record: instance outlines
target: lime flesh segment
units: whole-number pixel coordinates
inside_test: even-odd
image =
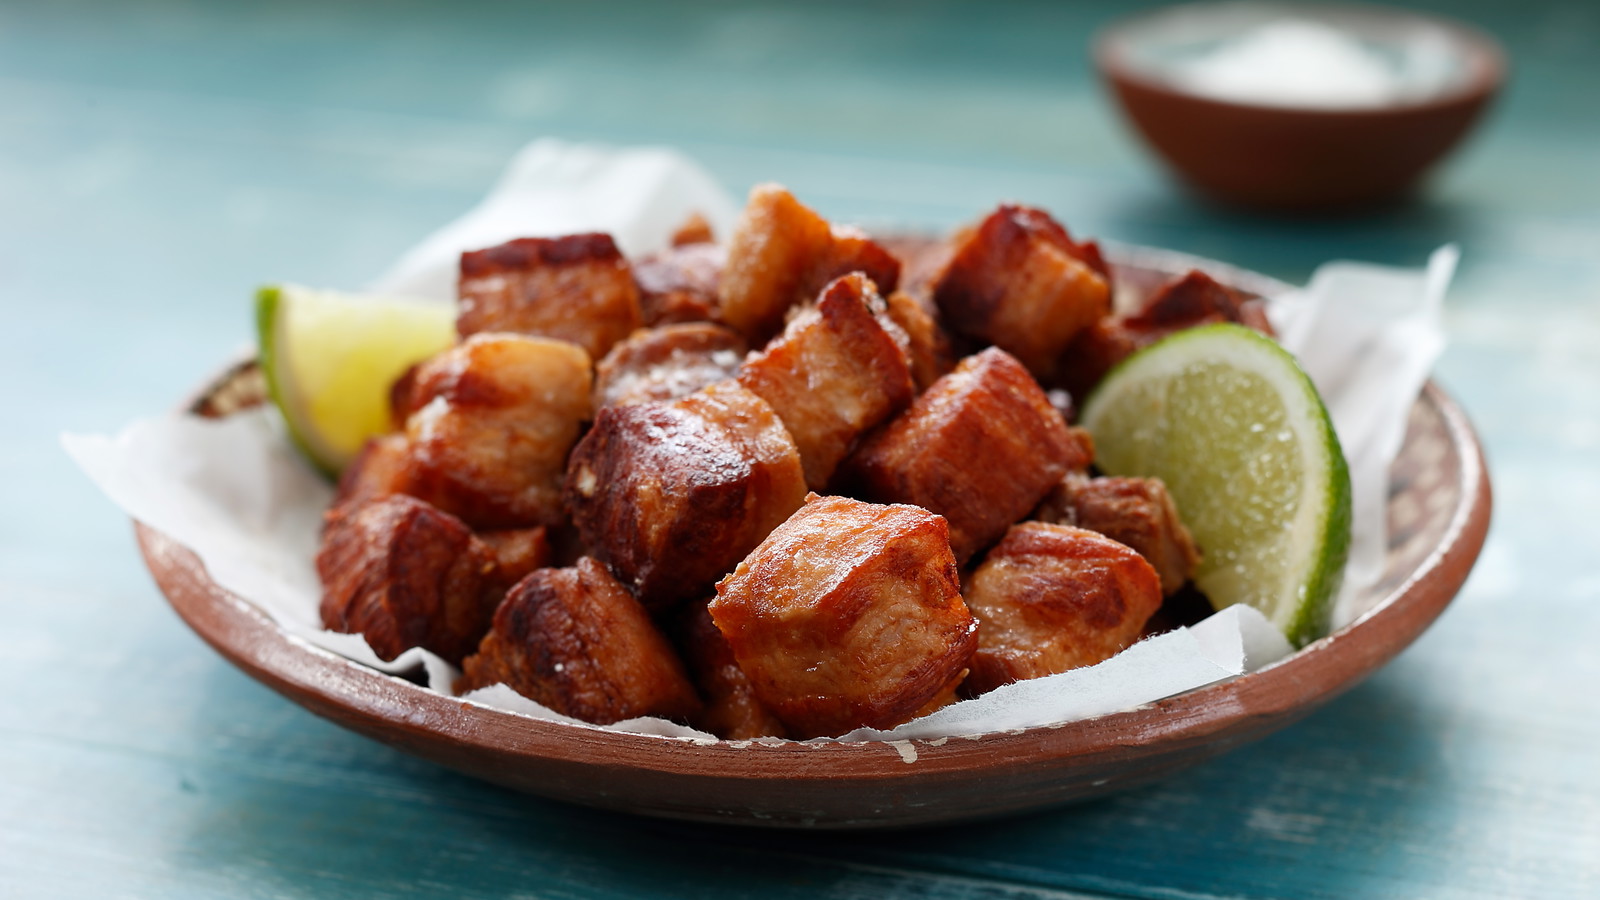
[[[255,302],[261,365],[273,400],[282,413],[293,441],[320,470],[336,476],[355,456],[370,437],[390,431],[389,391],[393,383],[408,367],[449,347],[455,339],[454,312],[450,305],[417,300],[361,296],[286,285],[261,288]]]
[[[1217,609],[1244,602],[1262,611],[1298,647],[1325,634],[1348,552],[1351,526],[1351,491],[1347,466],[1328,414],[1312,383],[1289,353],[1262,335],[1239,325],[1223,324],[1183,331],[1136,353],[1112,371],[1087,400],[1081,422],[1094,436],[1099,467],[1109,475],[1156,476],[1165,482],[1204,555],[1194,581]]]

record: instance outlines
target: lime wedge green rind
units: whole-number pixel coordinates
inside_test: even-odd
[[[289,437],[305,458],[325,476],[331,479],[337,477],[341,467],[326,450],[312,445],[295,425],[298,416],[290,411],[299,405],[291,400],[279,360],[277,329],[282,292],[278,286],[264,286],[257,291],[255,313],[258,342],[258,363],[266,381],[269,397],[279,410],[286,424]]]
[[[1082,421],[1095,437],[1098,466],[1108,474],[1161,477],[1204,553],[1195,581],[1218,609],[1243,601],[1261,610],[1298,647],[1325,634],[1349,549],[1351,521],[1349,471],[1328,413],[1311,382],[1290,354],[1270,339],[1240,325],[1222,324],[1183,331],[1131,356],[1107,375],[1085,404]]]
[[[412,299],[353,295],[289,285],[270,285],[257,291],[256,318],[260,363],[271,398],[281,412],[294,445],[322,472],[333,478],[355,457],[367,440],[390,429],[389,387],[408,367],[447,348],[455,338],[453,310],[447,305]]]

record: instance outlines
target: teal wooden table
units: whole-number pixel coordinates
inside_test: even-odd
[[[1505,41],[1516,74],[1484,128],[1416,203],[1330,223],[1266,221],[1206,208],[1173,189],[1122,127],[1090,73],[1085,44],[1117,4],[525,6],[21,2],[0,5],[0,685],[0,897],[872,897],[1600,897],[1600,305],[1600,8],[1584,3],[1449,4]],[[58,451],[59,429],[108,431],[169,406],[248,341],[250,291],[268,279],[357,287],[423,234],[473,204],[517,147],[536,135],[681,146],[735,190],[776,178],[835,218],[948,226],[1012,197],[1053,208],[1076,232],[1197,252],[1297,280],[1333,256],[1416,266],[1436,244],[1459,241],[1466,261],[1447,308],[1451,345],[1437,372],[1483,431],[1497,492],[1496,522],[1480,566],[1444,619],[1379,675],[1296,727],[1156,786],[1081,806],[982,825],[883,835],[760,834],[637,820],[516,796],[442,770],[335,728],[243,677],[196,639],[167,608],[136,557],[129,526]]]

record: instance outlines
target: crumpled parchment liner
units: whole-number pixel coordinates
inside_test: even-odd
[[[216,583],[256,604],[288,631],[324,649],[392,674],[424,668],[431,688],[449,694],[457,670],[431,653],[415,647],[390,663],[379,660],[362,637],[325,631],[319,621],[320,586],[313,565],[321,514],[332,490],[293,450],[273,409],[260,407],[218,421],[173,414],[138,420],[116,435],[62,435],[65,449],[121,510],[195,551]],[[1380,576],[1384,557],[1387,472],[1402,440],[1407,413],[1444,344],[1439,311],[1458,256],[1453,246],[1436,251],[1424,271],[1337,262],[1319,268],[1306,288],[1271,300],[1270,315],[1284,345],[1296,354],[1328,404],[1351,469],[1355,540],[1334,616],[1338,628],[1365,613],[1356,600]],[[458,253],[515,238],[595,230],[611,232],[631,257],[664,246],[672,230],[692,211],[706,215],[719,235],[728,235],[738,206],[700,167],[668,149],[608,149],[541,140],[521,151],[488,197],[471,212],[425,239],[371,286],[375,290],[452,301]],[[1234,606],[1190,627],[1148,639],[1096,666],[1007,686],[888,731],[858,730],[837,740],[911,740],[980,734],[1069,722],[1141,705],[1266,666],[1292,652],[1282,634],[1254,609]],[[467,701],[543,719],[576,723],[499,685],[466,694]],[[702,741],[714,737],[659,718],[619,722],[607,729]]]

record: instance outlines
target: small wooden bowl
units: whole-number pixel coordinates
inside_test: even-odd
[[[1404,194],[1469,131],[1504,79],[1505,63],[1498,45],[1485,34],[1448,20],[1387,8],[1357,5],[1293,5],[1222,3],[1173,7],[1128,19],[1108,27],[1095,41],[1096,66],[1138,132],[1183,179],[1206,196],[1231,205],[1286,212],[1324,212],[1369,207]],[[1457,77],[1439,91],[1413,100],[1373,107],[1317,108],[1231,102],[1191,91],[1162,72],[1151,46],[1177,46],[1284,15],[1326,23],[1377,41],[1401,31],[1427,32],[1450,46],[1460,68]]]
[[[1131,710],[1062,725],[969,737],[889,743],[700,742],[621,733],[542,720],[465,703],[324,651],[286,633],[248,600],[218,587],[192,552],[142,523],[135,526],[146,562],[174,609],[199,635],[244,672],[322,717],[405,751],[510,788],[580,804],[676,819],[778,827],[869,828],[912,826],[1002,815],[1099,796],[1158,779],[1288,725],[1359,682],[1413,641],[1442,611],[1459,589],[1483,545],[1490,515],[1490,486],[1478,442],[1463,412],[1431,382],[1412,409],[1408,433],[1392,472],[1386,574],[1370,592],[1375,605],[1365,617],[1264,670]],[[1111,255],[1121,284],[1139,293],[1195,266],[1248,293],[1270,293],[1287,287],[1263,276],[1173,253],[1125,248]],[[259,372],[243,364],[206,389],[195,406],[216,415],[260,401]]]

